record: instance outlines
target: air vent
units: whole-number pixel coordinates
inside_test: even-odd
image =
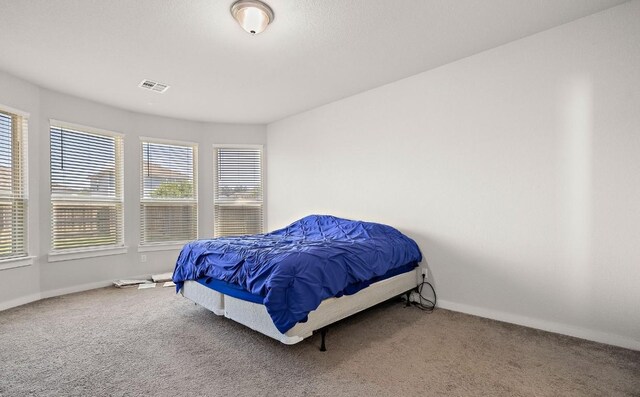
[[[160,93],[164,93],[169,87],[168,85],[161,83],[160,83],[145,79],[139,85],[139,87],[153,91]]]

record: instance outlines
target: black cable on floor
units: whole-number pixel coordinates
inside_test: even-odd
[[[423,279],[422,283],[418,286],[419,302],[413,302],[418,308],[424,311],[431,312],[435,309],[437,301],[437,296],[434,288],[432,284],[427,281],[425,275],[423,275]],[[431,289],[433,293],[434,297],[432,302],[430,299],[426,298],[422,295],[422,292],[424,285],[428,285]]]

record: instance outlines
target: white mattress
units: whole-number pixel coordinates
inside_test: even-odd
[[[310,313],[307,322],[297,324],[283,335],[276,328],[264,305],[246,301],[222,294],[194,281],[186,281],[181,291],[183,296],[219,315],[224,316],[286,344],[295,344],[312,335],[314,331],[410,290],[419,284],[419,267],[416,270],[401,274],[375,283],[353,295],[343,296],[339,298],[329,298],[323,301],[318,308]]]

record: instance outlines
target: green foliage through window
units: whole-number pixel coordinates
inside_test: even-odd
[[[193,191],[193,186],[192,182],[188,181],[181,181],[179,182],[165,182],[159,185],[155,190],[150,193],[153,198],[191,198],[194,196]]]

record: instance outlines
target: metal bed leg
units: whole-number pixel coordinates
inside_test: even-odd
[[[320,331],[321,335],[321,342],[320,351],[324,352],[326,351],[325,340],[327,332],[327,330],[326,328],[322,328]]]
[[[405,307],[409,307],[411,304],[410,300],[411,292],[413,291],[408,291],[405,293],[406,297],[406,303]]]

